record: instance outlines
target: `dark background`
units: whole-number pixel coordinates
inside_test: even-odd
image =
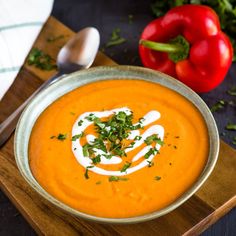
[[[52,15],[61,21],[75,31],[79,31],[82,27],[92,26],[97,27],[101,35],[101,49],[103,50],[106,43],[109,40],[111,32],[116,28],[120,28],[121,34],[127,41],[120,45],[105,49],[105,53],[115,61],[120,64],[141,65],[138,54],[138,43],[140,34],[147,23],[154,19],[150,9],[151,0],[128,0],[124,1],[110,0],[55,0]],[[227,94],[227,90],[236,85],[236,64],[234,63],[229,72],[224,82],[217,88],[213,91],[209,93],[200,95],[210,107],[220,100],[231,101],[225,108],[218,112],[213,113],[222,139],[234,148],[236,148],[232,141],[236,135],[236,131],[228,131],[224,129],[228,122],[236,123],[236,98]],[[0,191],[0,235],[36,235],[29,225],[10,202],[4,194]],[[215,235],[236,236],[236,209],[233,209],[232,211],[211,227],[202,234],[204,236]],[[132,22],[129,19],[129,15],[133,16]]]

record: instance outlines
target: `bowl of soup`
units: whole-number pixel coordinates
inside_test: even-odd
[[[192,196],[200,187],[211,173],[217,160],[219,148],[219,137],[215,121],[207,106],[199,96],[185,85],[171,77],[159,72],[139,67],[129,66],[115,66],[111,67],[98,67],[73,73],[66,76],[61,80],[49,86],[35,97],[24,111],[17,126],[15,137],[15,156],[18,168],[25,179],[41,196],[63,210],[79,217],[105,223],[135,223],[159,217],[175,209]]]

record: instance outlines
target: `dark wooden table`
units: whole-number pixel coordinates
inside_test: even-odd
[[[112,0],[108,1],[102,0],[84,0],[55,0],[52,15],[74,30],[77,31],[86,26],[93,26],[97,27],[101,34],[101,49],[109,39],[111,33],[114,28],[120,28],[122,36],[127,39],[126,43],[105,50],[105,53],[120,64],[141,65],[138,56],[137,46],[140,33],[147,23],[153,19],[150,9],[151,0],[134,0],[118,1]],[[234,102],[223,110],[214,114],[222,139],[234,148],[236,148],[232,143],[232,138],[236,135],[236,131],[226,131],[224,128],[228,122],[232,122],[236,123],[236,111],[235,106],[236,102],[236,98],[228,96],[226,91],[233,86],[236,86],[236,63],[231,68],[231,69],[225,81],[216,89],[209,93],[201,95],[202,97],[210,107],[221,99]],[[1,191],[0,194],[0,235],[36,235],[29,225],[5,196]],[[236,209],[234,209],[214,225],[204,232],[203,235],[223,235],[230,236],[236,235]],[[133,15],[133,18],[130,22],[129,15]]]

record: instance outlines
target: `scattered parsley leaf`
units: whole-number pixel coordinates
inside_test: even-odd
[[[232,142],[235,146],[236,144],[236,136],[235,136]]]
[[[98,181],[94,184],[99,185],[103,182],[99,181]]]
[[[88,173],[89,169],[95,167],[93,166],[87,166],[85,172],[84,176],[85,176],[86,179],[89,179]]]
[[[83,133],[72,136],[72,141],[75,141],[80,138],[83,137],[84,133],[82,132]]]
[[[236,86],[233,87],[226,92],[230,95],[235,96],[236,96]]]
[[[162,146],[164,143],[157,135],[158,134],[154,134],[150,136],[145,139],[144,142],[148,145],[150,145],[154,142]]]
[[[126,42],[126,39],[120,36],[120,31],[122,31],[118,28],[115,28],[112,32],[111,36],[109,40],[106,44],[105,46],[108,47],[110,47],[118,45],[123,43]]]
[[[81,126],[83,122],[83,120],[79,120],[81,121],[78,121],[78,126]]]
[[[88,147],[88,145],[86,143],[82,148],[84,158],[85,157],[89,156]]]
[[[56,138],[56,136],[54,135],[49,138],[52,139]]]
[[[226,102],[222,100],[220,100],[212,106],[210,110],[212,111],[210,112],[215,112],[220,110],[224,108],[226,104]]]
[[[136,136],[134,139],[134,141],[139,140],[143,139],[142,138],[142,136]]]
[[[225,128],[225,129],[230,130],[236,130],[236,124],[228,123],[226,127]]]
[[[101,155],[100,154],[95,157],[93,158],[92,159],[93,164],[96,164],[101,162]]]
[[[147,160],[148,164],[148,167],[150,167],[154,166],[154,162],[150,161]]]
[[[132,164],[128,162],[125,164],[124,165],[120,171],[121,172],[126,172],[126,171],[131,165]]]
[[[148,159],[151,155],[155,155],[159,153],[159,151],[154,147],[155,148],[150,148],[150,149],[144,156],[145,159]]]
[[[109,182],[113,182],[116,181],[114,182],[123,181],[127,181],[128,179],[128,178],[116,176],[110,176],[109,178]]]
[[[111,159],[112,157],[112,155],[110,154],[103,154],[103,156],[107,159]]]
[[[57,139],[62,141],[66,139],[67,138],[67,134],[63,134],[59,133],[57,137]]]
[[[55,60],[53,60],[51,56],[47,54],[46,54],[41,50],[37,48],[33,48],[29,54],[27,61],[28,65],[32,65],[42,70],[46,70],[48,71],[53,70],[57,68],[57,65],[55,64]]]
[[[154,179],[158,181],[162,179],[161,178],[160,176],[155,176]]]

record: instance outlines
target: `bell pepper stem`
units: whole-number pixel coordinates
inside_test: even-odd
[[[162,43],[146,40],[142,40],[142,38],[139,42],[139,44],[150,49],[163,52],[172,53],[180,52],[184,51],[184,47],[180,45],[168,43]]]
[[[172,39],[167,43],[162,43],[145,40],[141,39],[139,43],[141,45],[152,50],[154,50],[167,53],[170,60],[176,63],[187,58],[189,54],[190,46],[189,42],[181,35],[176,36],[178,37]]]

